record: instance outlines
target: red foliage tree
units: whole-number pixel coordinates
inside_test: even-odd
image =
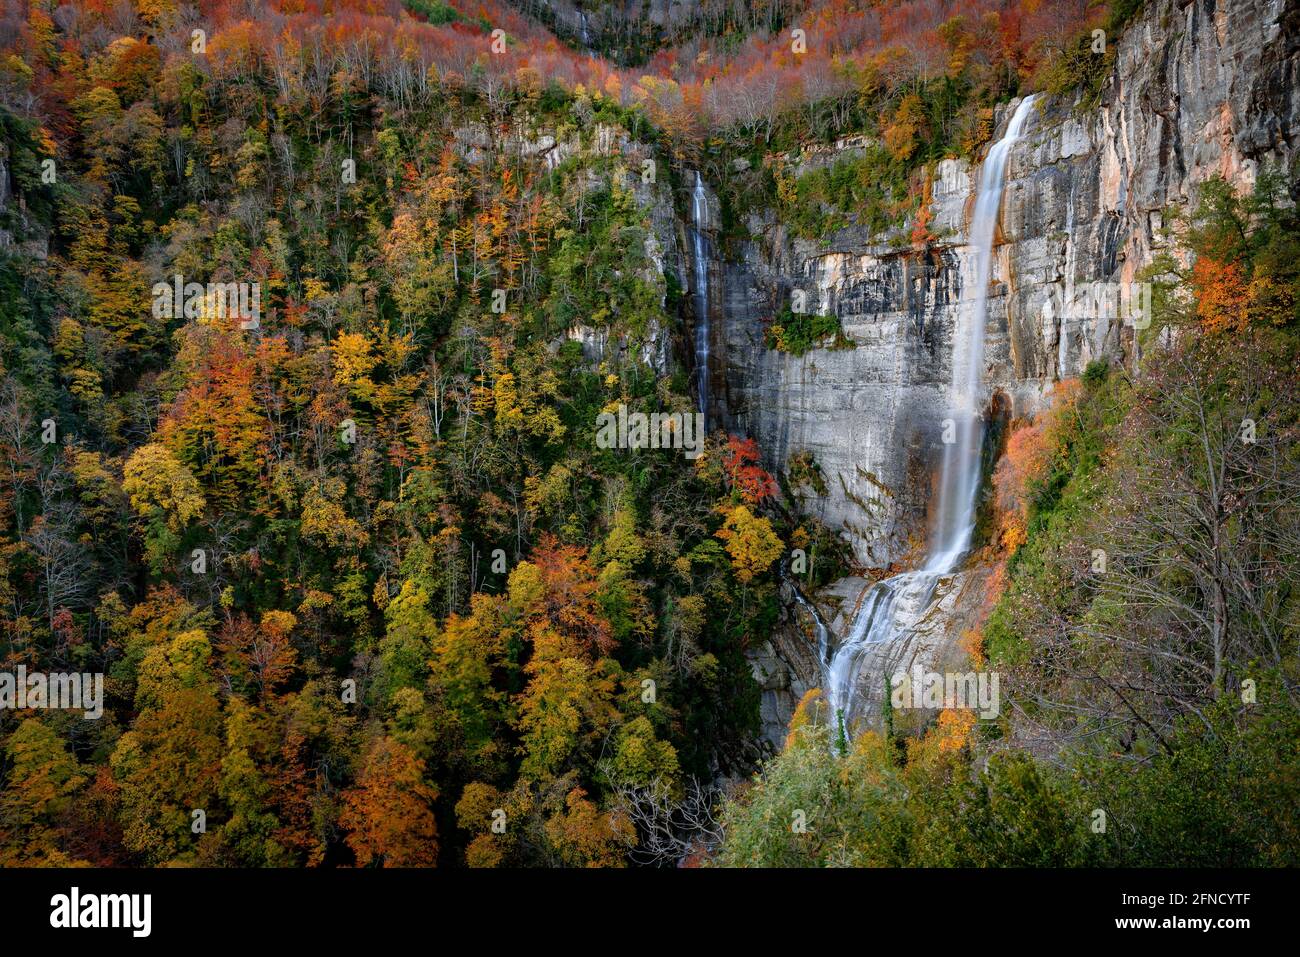
[[[754,505],[777,494],[777,484],[772,475],[759,465],[759,451],[754,439],[745,439],[731,435],[723,452],[722,465],[729,485],[746,504]]]

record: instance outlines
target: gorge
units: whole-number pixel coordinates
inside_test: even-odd
[[[95,677],[95,708],[45,708],[31,696],[0,700],[0,868],[309,868],[874,867],[1241,867],[1300,863],[1300,154],[1300,0],[237,0],[33,0],[0,9],[0,673]]]

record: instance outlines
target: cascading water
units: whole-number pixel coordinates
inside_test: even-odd
[[[697,394],[704,425],[707,432],[710,388],[709,375],[710,326],[709,315],[708,265],[705,232],[708,211],[706,194],[701,176],[697,170],[692,191],[692,215],[693,291],[695,311],[695,358]]]
[[[941,464],[937,503],[926,562],[921,569],[896,575],[875,584],[864,598],[850,628],[826,667],[825,682],[829,703],[845,728],[853,724],[863,674],[877,674],[882,683],[895,663],[893,650],[925,613],[939,579],[953,570],[969,548],[974,528],[975,502],[979,482],[983,423],[980,416],[988,285],[990,280],[993,242],[1000,206],[1007,155],[1023,129],[1035,97],[1029,95],[1017,106],[1004,136],[990,150],[982,167],[970,231],[970,245],[974,250],[972,282],[973,296],[960,315],[954,340],[950,419]]]

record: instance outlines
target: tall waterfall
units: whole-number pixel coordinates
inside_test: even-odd
[[[950,570],[969,547],[973,530],[975,498],[979,480],[983,424],[980,416],[988,285],[991,274],[992,247],[1001,202],[1005,165],[1010,148],[1019,138],[1035,97],[1029,96],[1020,102],[1002,139],[992,147],[982,167],[970,231],[970,245],[975,249],[974,296],[969,312],[962,315],[954,342],[952,399],[955,441],[944,444],[936,523],[926,570],[942,573]]]
[[[695,357],[697,396],[706,431],[708,424],[710,385],[709,376],[710,330],[707,250],[705,232],[708,211],[706,195],[701,175],[696,171],[692,193],[692,241],[695,320]]]
[[[901,645],[927,609],[939,579],[953,570],[970,546],[974,527],[976,494],[979,486],[983,423],[981,415],[985,332],[993,242],[1000,207],[1007,154],[1021,133],[1035,97],[1029,95],[1018,105],[1002,139],[991,148],[981,170],[969,239],[974,252],[971,298],[960,313],[953,344],[953,365],[949,422],[945,422],[945,437],[937,499],[926,561],[922,568],[883,579],[869,590],[850,628],[825,669],[826,694],[832,709],[846,726],[852,723],[861,698],[863,676],[874,676],[882,683],[897,665]]]

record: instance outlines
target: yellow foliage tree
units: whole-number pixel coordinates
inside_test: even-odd
[[[371,354],[371,343],[365,335],[360,333],[340,333],[333,345],[333,378],[335,383],[348,389],[359,398],[367,400],[374,396],[375,386],[369,377],[370,372],[378,365],[378,359]]]
[[[175,532],[204,512],[205,501],[198,482],[188,468],[163,445],[151,442],[137,450],[125,464],[123,488],[129,496],[132,507],[142,516],[148,517],[161,513],[169,529]]]
[[[746,583],[765,571],[782,553],[784,545],[772,528],[769,519],[754,515],[747,506],[741,504],[731,509],[716,535],[726,543],[726,549],[731,558],[732,566],[738,580]]]

